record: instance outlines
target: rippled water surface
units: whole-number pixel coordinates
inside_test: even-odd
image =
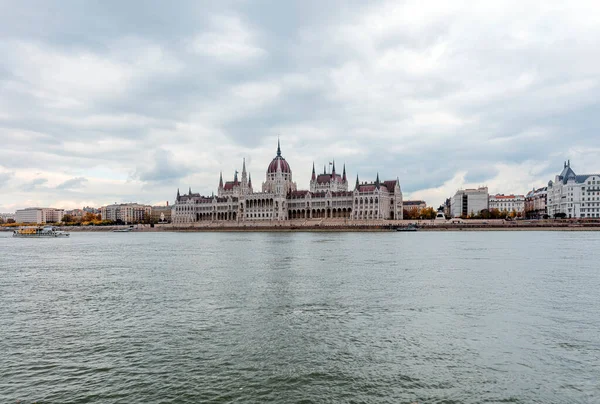
[[[244,402],[318,403],[600,403],[600,232],[450,232],[446,233],[73,233],[70,239],[13,239],[0,232],[0,403],[140,403]]]

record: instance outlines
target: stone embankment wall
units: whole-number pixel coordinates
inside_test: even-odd
[[[415,221],[407,220],[366,220],[362,221],[342,219],[310,219],[275,222],[249,221],[236,223],[219,221],[209,222],[200,222],[187,225],[160,224],[153,227],[149,225],[134,225],[134,231],[273,231],[388,231],[411,224],[418,224],[419,230],[428,231],[481,230],[600,230],[600,221],[568,220],[511,221],[495,220],[450,220],[446,221],[428,220]],[[110,231],[127,228],[130,226],[68,226],[61,229],[73,232],[82,231]]]

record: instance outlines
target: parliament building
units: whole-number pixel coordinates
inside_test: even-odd
[[[190,187],[188,194],[180,194],[178,189],[172,212],[172,224],[189,225],[205,221],[225,221],[235,223],[251,221],[274,221],[325,219],[367,220],[401,220],[403,213],[403,200],[399,180],[380,181],[378,173],[375,182],[360,182],[358,176],[353,190],[349,190],[345,164],[341,175],[336,173],[335,161],[329,174],[325,168],[322,173],[317,174],[313,163],[310,190],[298,190],[296,184],[293,180],[291,167],[282,155],[280,145],[278,140],[277,154],[267,167],[265,180],[259,188],[254,189],[250,175],[246,170],[245,159],[242,168],[241,179],[236,171],[233,180],[224,182],[221,172],[217,195],[205,196],[192,192]]]

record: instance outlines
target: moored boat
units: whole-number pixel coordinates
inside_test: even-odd
[[[410,232],[414,232],[418,229],[416,225],[412,223],[405,227],[400,227],[396,228],[396,231]]]
[[[134,229],[130,227],[131,228],[126,228],[111,230],[114,232],[130,232],[134,230]]]
[[[61,231],[51,226],[47,226],[45,227],[27,227],[18,229],[13,231],[13,237],[32,238],[42,238],[65,237],[70,237],[68,232]]]

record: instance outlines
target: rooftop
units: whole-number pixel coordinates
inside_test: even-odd
[[[426,204],[426,202],[421,200],[405,200],[407,201],[403,201],[403,205],[406,206],[427,205]]]
[[[524,198],[524,195],[513,195],[515,194],[507,195],[501,194],[497,194],[495,195],[490,195],[490,198],[497,199],[507,200],[512,199],[520,198]]]

